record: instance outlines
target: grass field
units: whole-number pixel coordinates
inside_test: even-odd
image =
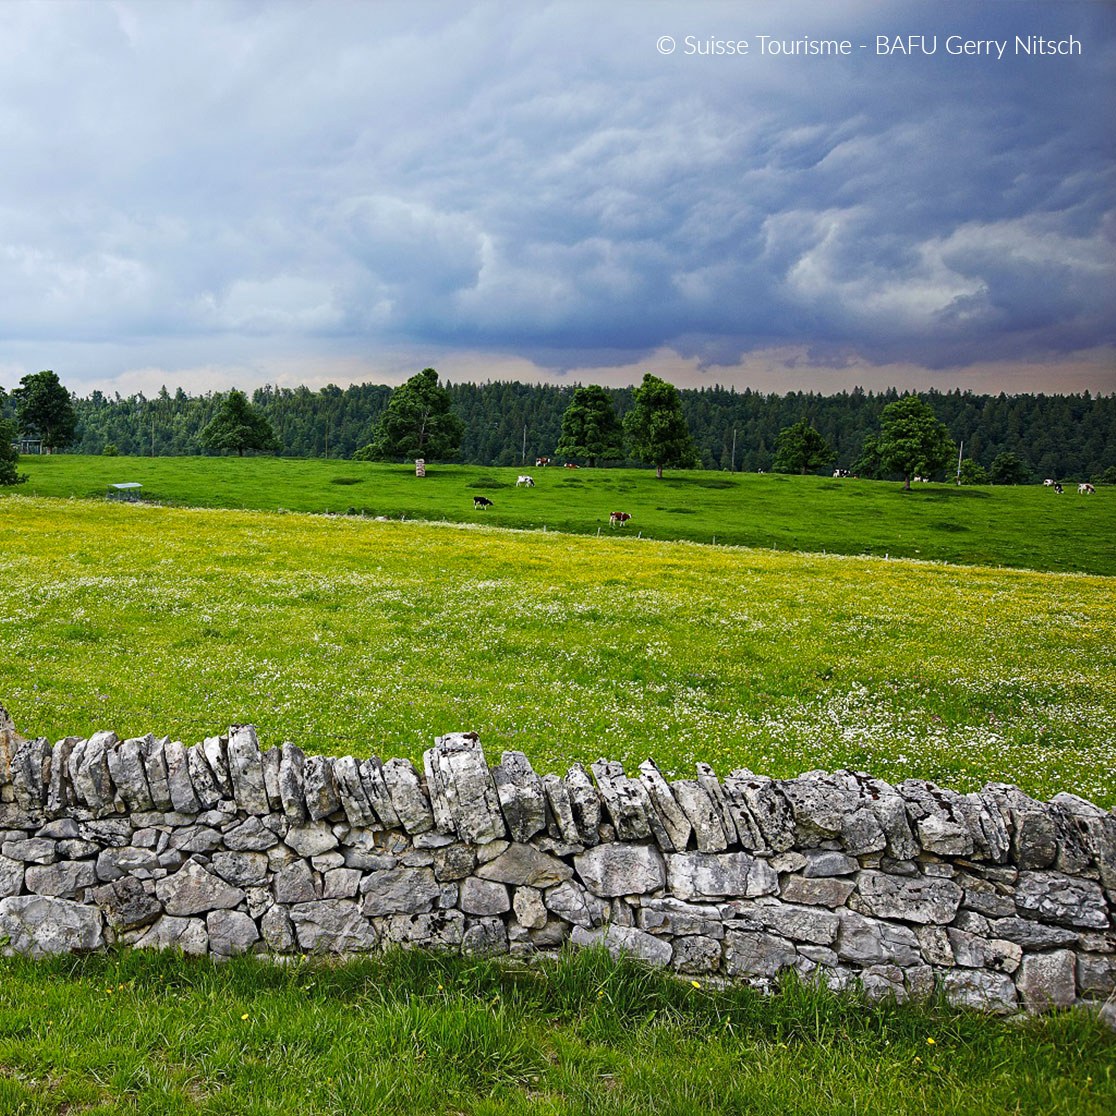
[[[318,962],[276,967],[246,958],[220,965],[165,955],[126,954],[36,962],[0,958],[0,1111],[7,1116],[142,1114],[146,1116],[354,1116],[365,1113],[494,1116],[653,1116],[857,1114],[962,1116],[1041,1112],[1049,1116],[1102,1116],[1116,1107],[1116,1040],[1097,1019],[1078,1012],[1010,1023],[934,1005],[874,1006],[789,983],[772,999],[748,990],[698,987],[590,952],[534,967],[398,953],[334,967]]]
[[[722,774],[741,766],[780,777],[817,767],[866,769],[884,778],[926,777],[963,790],[1004,779],[1042,797],[1069,789],[1108,806],[1116,803],[1116,602],[1111,579],[659,542],[291,514],[160,508],[14,497],[0,501],[0,529],[10,541],[0,558],[0,697],[23,731],[53,738],[110,727],[122,736],[154,731],[191,742],[233,723],[254,722],[266,746],[292,738],[309,752],[420,758],[437,734],[476,729],[493,761],[504,747],[524,750],[541,771],[563,772],[570,761],[610,757],[633,768],[649,754],[675,775],[707,760]]]
[[[793,476],[671,471],[659,482],[650,470],[493,469],[463,466],[435,466],[419,481],[412,468],[345,461],[268,458],[113,458],[57,455],[22,458],[20,468],[31,480],[19,490],[28,495],[102,497],[110,483],[141,482],[149,499],[176,505],[343,513],[351,509],[371,515],[492,524],[588,534],[608,531],[608,514],[616,509],[633,515],[628,531],[659,540],[680,540],[810,552],[921,558],[948,562],[1116,575],[1116,491],[1101,488],[1095,497],[1058,496],[1040,486],[1009,488],[918,485],[908,494],[896,483]],[[535,489],[515,489],[517,473],[528,472],[536,481]],[[484,513],[472,510],[472,496],[487,496],[495,505]]]

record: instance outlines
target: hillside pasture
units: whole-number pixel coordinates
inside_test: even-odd
[[[1116,575],[1116,491],[1100,488],[1094,497],[1078,497],[1071,488],[1061,497],[1042,487],[960,487],[950,484],[919,484],[906,494],[897,482],[677,470],[656,481],[653,470],[526,468],[432,465],[421,480],[410,466],[286,458],[141,458],[56,455],[22,458],[19,468],[31,478],[19,491],[27,495],[103,499],[110,483],[139,482],[146,500],[177,506],[300,511],[462,522],[583,534],[607,533],[611,511],[623,511],[633,516],[623,531],[662,541],[688,541],[806,552],[905,557],[953,563]],[[535,488],[515,488],[516,477],[525,472],[535,477]],[[474,510],[473,495],[493,500],[490,509]]]
[[[814,768],[854,767],[893,780],[923,776],[963,790],[1007,780],[1042,798],[1067,789],[1109,806],[1116,804],[1116,597],[1107,578],[658,542],[606,530],[602,537],[296,514],[184,509],[16,497],[0,500],[0,525],[8,542],[0,557],[0,697],[23,732],[55,738],[110,727],[122,736],[156,732],[191,742],[233,723],[254,722],[266,746],[291,738],[308,751],[418,759],[439,733],[476,729],[493,761],[505,747],[524,750],[540,771],[564,772],[570,761],[612,757],[632,769],[650,755],[670,774],[686,774],[701,759],[723,774],[739,766],[781,777]]]

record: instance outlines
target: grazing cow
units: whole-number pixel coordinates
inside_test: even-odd
[[[618,525],[622,527],[632,519],[631,514],[624,512],[617,512],[615,511],[610,514],[610,527],[614,527]]]
[[[521,475],[517,477],[516,487],[534,487],[535,483],[532,477],[527,475]]]
[[[1046,487],[1053,487],[1055,483],[1055,479],[1046,478],[1048,479],[1044,479],[1043,484]]]
[[[493,502],[485,496],[473,496],[474,510],[484,510],[489,507],[493,506]]]
[[[1063,494],[1063,486],[1059,482],[1055,482],[1053,486],[1054,492],[1059,495]]]
[[[550,462],[550,457],[536,457],[536,467],[545,467],[549,466]]]
[[[568,469],[577,469],[580,467],[575,463],[570,463],[568,462],[563,466]]]
[[[1078,485],[1078,494],[1088,495],[1095,494],[1095,488],[1091,483],[1083,482]]]

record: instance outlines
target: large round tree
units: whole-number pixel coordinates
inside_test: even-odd
[[[881,430],[875,446],[880,459],[886,467],[904,476],[904,488],[909,491],[912,475],[925,475],[943,469],[957,450],[945,426],[936,416],[930,405],[913,394],[888,404],[881,413]]]
[[[223,398],[216,414],[199,436],[203,446],[214,451],[234,450],[242,457],[246,449],[264,452],[278,452],[280,444],[274,430],[265,415],[254,407],[243,392],[233,389]]]
[[[69,392],[61,384],[57,375],[51,369],[23,376],[18,387],[11,393],[16,402],[18,424],[23,432],[37,435],[41,440],[43,448],[48,452],[67,446],[75,439],[77,418]]]
[[[805,473],[833,463],[838,455],[824,436],[806,420],[802,420],[780,431],[776,440],[773,467],[776,471]]]
[[[675,386],[647,372],[640,386],[634,392],[632,409],[625,415],[623,425],[631,456],[646,463],[655,465],[657,477],[661,479],[664,467],[693,467],[697,458],[697,452],[682,410],[680,394]]]
[[[612,399],[603,387],[595,385],[577,387],[562,418],[560,439],[554,451],[559,456],[584,459],[591,468],[601,459],[618,459],[623,457],[623,431],[615,412]]]
[[[444,459],[453,456],[459,448],[463,432],[463,423],[452,411],[449,391],[439,385],[437,372],[432,368],[426,368],[393,391],[386,407],[374,429],[371,442],[354,453],[354,459],[366,460],[419,459]]]

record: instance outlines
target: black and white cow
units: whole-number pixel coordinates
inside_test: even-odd
[[[516,487],[534,487],[535,483],[532,477],[528,475],[521,475],[517,477]]]
[[[493,502],[485,496],[473,496],[474,510],[484,510],[489,507],[493,506]]]

